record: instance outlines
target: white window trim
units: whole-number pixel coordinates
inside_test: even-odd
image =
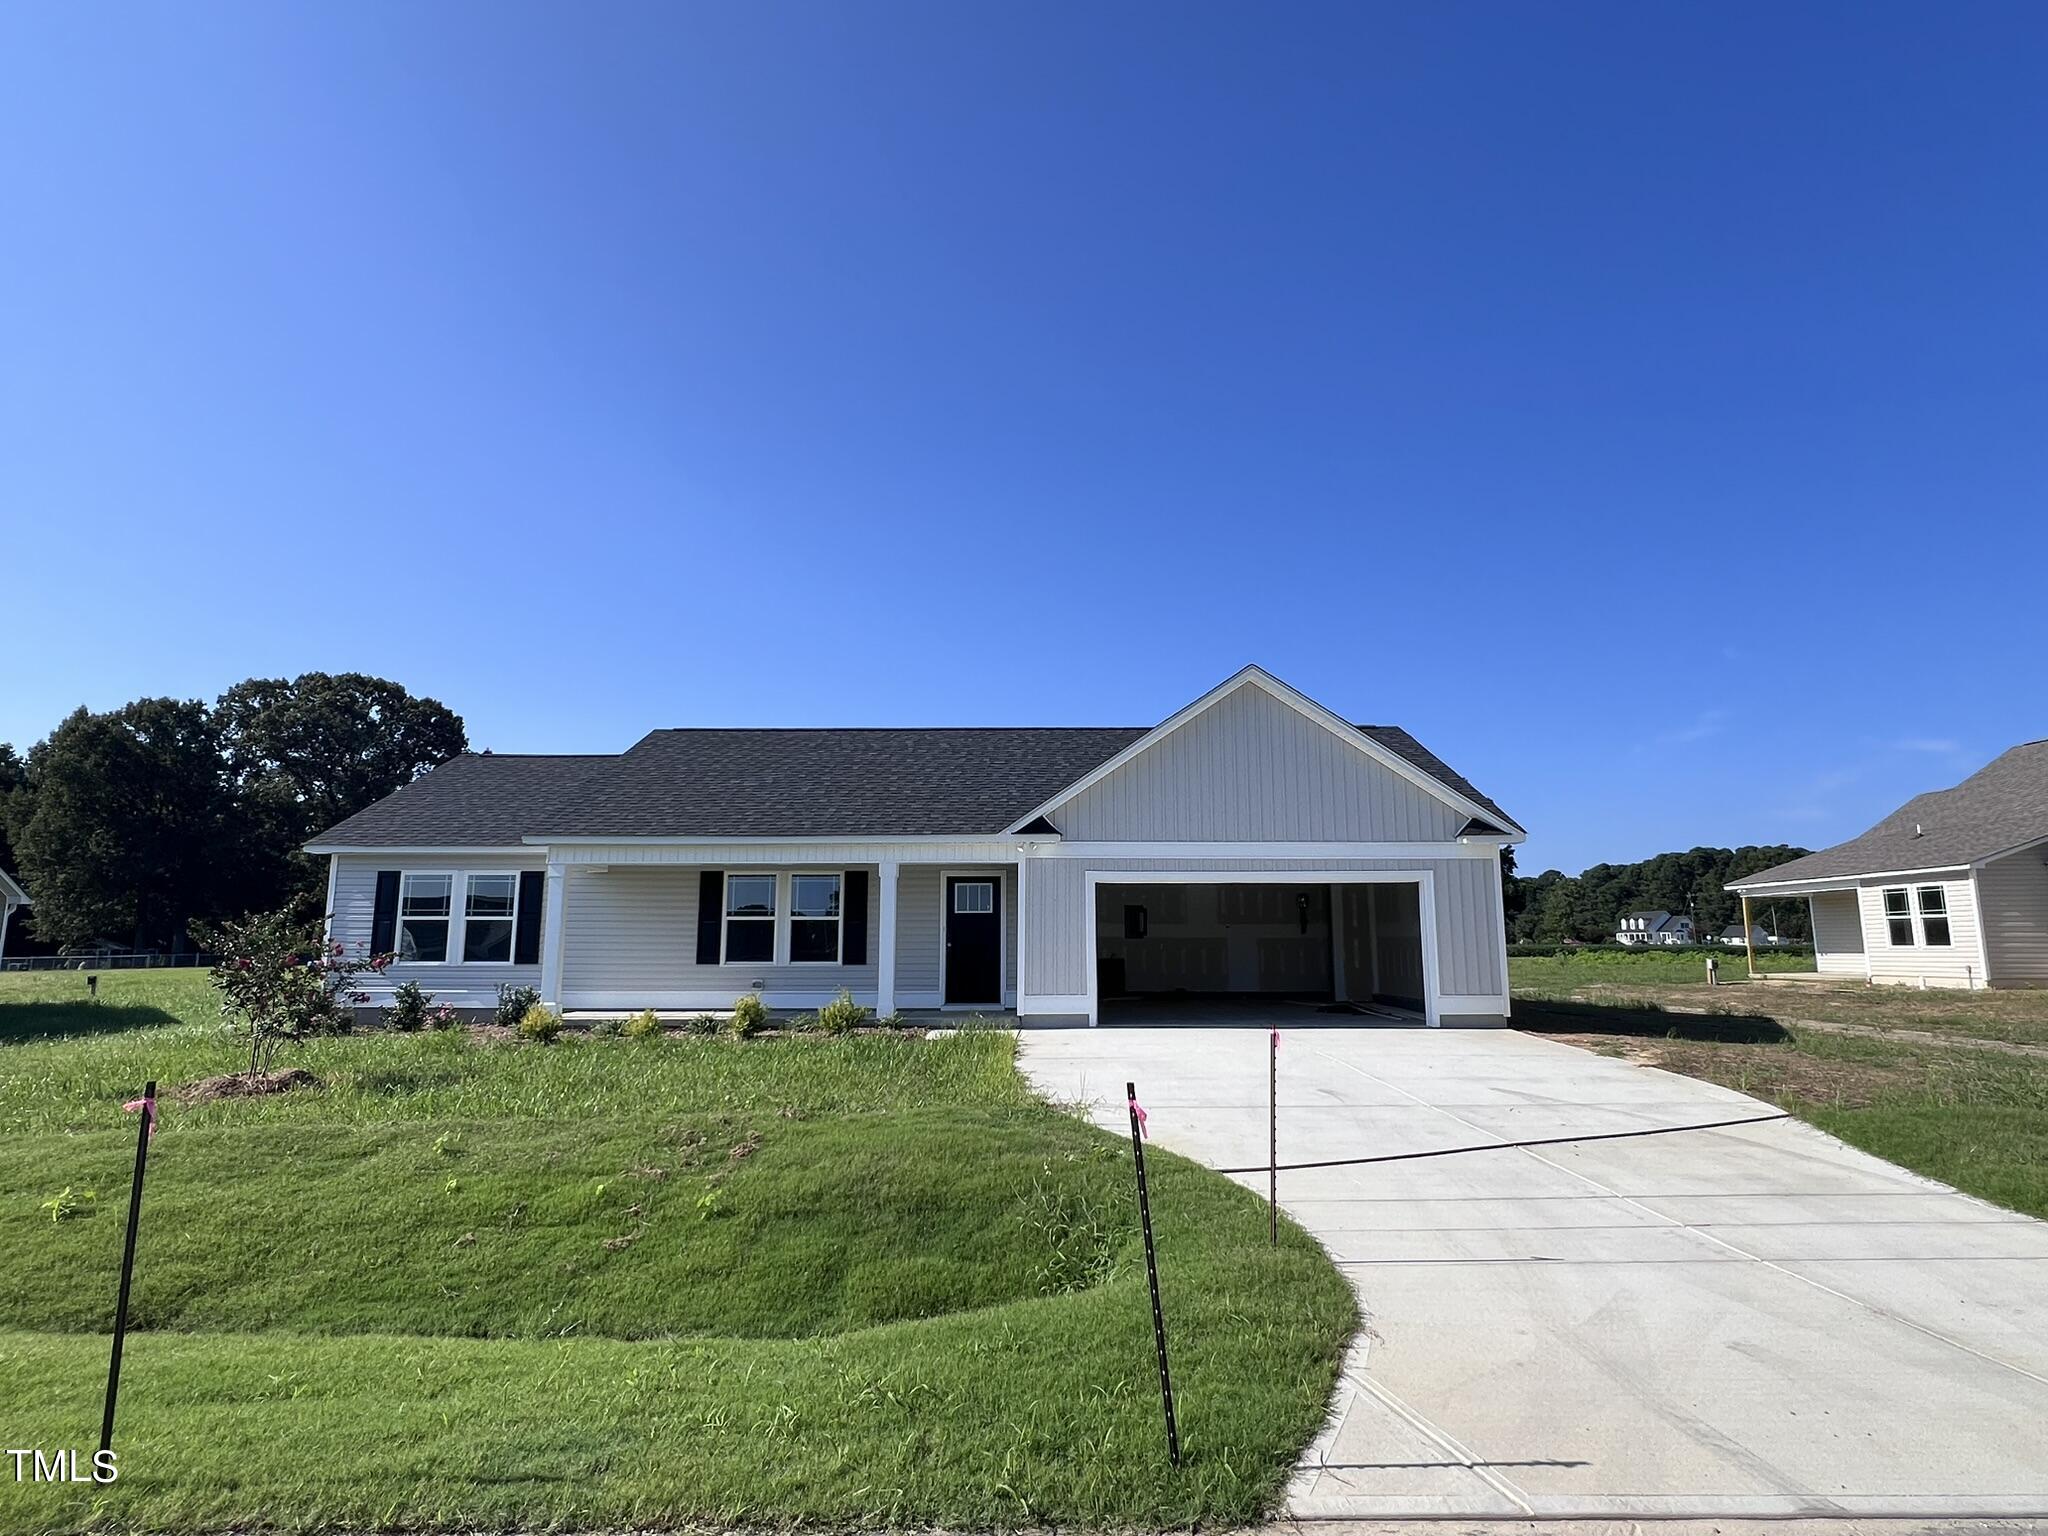
[[[475,967],[490,969],[510,969],[517,966],[519,922],[522,897],[522,869],[402,869],[393,936],[394,967],[418,968]],[[466,944],[468,883],[472,876],[509,876],[513,881],[512,940],[509,959],[502,961],[472,961],[462,958]],[[446,921],[448,928],[448,943],[443,960],[407,960],[396,958],[401,952],[406,918],[404,907],[407,883],[414,878],[448,878],[450,882],[450,910],[446,918],[423,917],[416,921]],[[508,921],[503,918],[483,918],[478,921]]]
[[[785,964],[802,968],[836,967],[843,963],[844,951],[846,888],[844,870],[790,870],[782,876],[788,893],[786,911],[781,914],[784,929],[782,949]],[[838,887],[838,914],[830,918],[800,917],[794,906],[794,883],[800,877],[833,879]],[[831,960],[795,960],[793,953],[793,926],[797,921],[814,922],[832,922],[835,926],[835,944]]]
[[[395,965],[427,967],[440,967],[459,963],[457,908],[458,894],[462,887],[462,877],[453,870],[401,870],[392,944]],[[408,886],[414,878],[433,879],[444,878],[449,881],[448,912],[443,916],[420,916],[414,921],[443,923],[446,932],[443,956],[440,960],[403,959],[403,948],[408,918],[406,903]]]
[[[1921,948],[1954,948],[1953,916],[1948,906],[1946,885],[1936,884],[1915,886],[1912,891],[1911,904]],[[1935,944],[1927,938],[1926,921],[1930,916],[1942,920],[1949,936],[1944,944]],[[1941,901],[1941,911],[1931,913],[1926,910],[1924,903],[1925,894],[1931,891],[1938,894]]]
[[[1885,927],[1887,946],[1892,949],[1923,947],[1921,931],[1915,909],[1914,889],[1910,887],[1880,887],[1880,917]],[[1892,924],[1902,920],[1906,922],[1910,937],[1903,943],[1895,939]],[[1902,896],[1905,909],[1904,913],[1895,913],[1890,910],[1887,897],[1895,893]]]
[[[461,933],[463,948],[459,951],[450,946],[451,963],[467,966],[502,967],[509,968],[517,963],[521,885],[519,871],[479,870],[463,872],[459,878]],[[510,929],[507,957],[504,961],[470,960],[466,954],[467,930],[470,919],[468,908],[470,880],[486,876],[509,878],[512,883],[512,910],[508,917],[481,917],[478,922],[507,922]]]
[[[785,962],[786,948],[783,921],[787,911],[786,872],[745,868],[722,870],[719,960],[720,967],[777,966]],[[730,910],[732,882],[735,877],[768,878],[773,884],[775,908],[769,917],[747,916],[734,917]],[[733,959],[728,957],[728,941],[733,921],[752,924],[767,922],[771,932],[771,953],[768,959]]]

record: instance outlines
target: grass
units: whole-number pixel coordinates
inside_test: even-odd
[[[1260,1519],[1319,1420],[1356,1312],[1349,1287],[1311,1240],[1290,1225],[1271,1250],[1259,1201],[1225,1180],[1164,1152],[1149,1160],[1186,1465],[1166,1466],[1127,1147],[1030,1096],[1001,1032],[947,1038],[569,1040],[550,1046],[362,1033],[288,1054],[326,1086],[289,1096],[169,1107],[152,1155],[121,1410],[121,1480],[109,1488],[3,1485],[0,1529],[674,1528],[706,1524],[1174,1527]],[[117,1108],[149,1076],[168,1086],[235,1067],[202,977],[115,974],[96,1006],[65,998],[65,978],[0,977],[0,1272],[0,1416],[14,1445],[91,1446],[96,1428],[134,1129]],[[56,1222],[42,1204],[68,1186],[81,1213]]]
[[[1709,1005],[1790,1021],[1802,1019],[1892,1031],[1929,1032],[1955,1038],[2048,1045],[2048,989],[1966,990],[1876,986],[1857,980],[1799,982],[1793,985],[1751,984],[1744,977],[1740,952],[1722,966],[1723,987],[1709,991],[1704,984],[1703,963],[1696,957],[1670,954],[1598,952],[1564,957],[1513,957],[1508,965],[1514,997],[1679,1008]],[[1811,969],[1811,962],[1784,955],[1759,955],[1760,962],[1786,962],[1767,969]]]
[[[1877,1156],[2023,1213],[2048,1219],[2048,1061],[1962,1045],[1930,1045],[1828,1033],[1789,1024],[1751,1009],[1704,1015],[1664,1012],[1653,1004],[1525,999],[1517,995],[1516,1026],[1669,1071],[1713,1081],[1772,1103]],[[1778,990],[1759,987],[1738,993],[1743,1000],[1776,998]]]

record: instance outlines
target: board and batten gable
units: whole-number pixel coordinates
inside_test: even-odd
[[[1049,817],[1068,841],[1313,842],[1402,842],[1451,840],[1469,816],[1254,683],[1234,690],[1056,808]]]
[[[333,854],[329,937],[352,951],[369,952],[374,924],[378,872],[388,870],[429,873],[510,873],[543,870],[546,860],[538,850],[529,853],[429,855],[381,853]],[[440,1004],[467,1009],[495,1006],[500,985],[539,986],[540,965],[448,962],[443,964],[393,964],[381,975],[367,975],[360,981],[373,1006],[386,1005],[396,987],[408,981],[416,982]],[[454,901],[462,900],[458,879]]]
[[[1977,873],[1977,888],[1982,907],[1987,956],[1994,985],[2038,985],[2048,981],[2048,845],[2035,845],[1987,862]]]

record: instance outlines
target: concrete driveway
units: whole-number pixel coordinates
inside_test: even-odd
[[[1302,1518],[1879,1516],[2004,1517],[2048,1515],[2048,1226],[1960,1195],[1791,1121],[1734,1129],[1280,1175],[1282,1202],[1354,1279],[1366,1316],[1326,1427],[1290,1487],[1290,1513]],[[1771,1108],[1733,1092],[1510,1031],[1417,1031],[1319,1028],[1282,1033],[1280,1159],[1283,1163],[1731,1118]],[[1266,1035],[1260,1030],[1023,1031],[1020,1064],[1044,1095],[1087,1104],[1100,1125],[1124,1133],[1123,1082],[1135,1079],[1156,1142],[1222,1168],[1266,1159]],[[1264,1194],[1264,1171],[1240,1179]]]

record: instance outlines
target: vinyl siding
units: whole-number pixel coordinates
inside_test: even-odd
[[[881,935],[877,872],[870,866],[869,961],[861,965],[742,964],[699,966],[695,962],[700,866],[667,865],[611,866],[603,874],[571,868],[566,877],[562,990],[567,1007],[721,1006],[758,983],[771,1006],[812,1007],[844,988],[865,1004],[874,1003]],[[903,864],[898,875],[896,996],[899,1008],[936,1007],[939,997],[940,867]],[[1003,873],[1009,964],[1006,986],[1014,992],[1017,954],[1014,869]],[[756,867],[761,874],[857,867],[805,865]]]
[[[1852,891],[1819,893],[1809,898],[1812,926],[1816,949],[1816,970],[1822,973],[1862,976],[1866,974],[1865,945],[1857,894]]]
[[[334,856],[334,904],[329,937],[351,948],[369,946],[374,918],[376,876],[380,870],[449,873],[522,871],[545,867],[540,855],[506,855],[436,856],[367,854]],[[393,965],[380,977],[365,977],[362,986],[376,1006],[386,1003],[397,985],[415,980],[439,1002],[454,1007],[480,1007],[494,1005],[501,984],[539,986],[540,966],[458,963]],[[459,954],[460,922],[455,919],[450,952]],[[457,881],[455,901],[459,910],[462,883]]]
[[[2048,983],[2048,865],[2043,862],[2048,850],[2038,846],[1992,861],[1978,872],[1978,888],[1982,906],[1990,974],[1993,985]]]
[[[1254,684],[1236,690],[1050,814],[1067,840],[1332,842],[1448,840],[1458,834],[1468,817]]]
[[[773,1005],[814,1006],[846,987],[871,1002],[876,980],[875,948],[879,922],[871,871],[869,960],[863,965],[742,963],[702,966],[695,964],[700,868],[693,866],[608,867],[603,873],[572,869],[566,875],[562,991],[565,1006],[630,1006],[629,996],[648,1006],[700,997],[727,1001],[758,986]],[[754,869],[749,873],[830,872],[843,867],[809,865]],[[786,886],[780,899],[785,910],[778,923],[786,928]]]
[[[1862,883],[1858,893],[1863,940],[1871,979],[1880,983],[1957,987],[1986,984],[1980,951],[1977,913],[1971,881],[1966,874],[1901,881],[1873,881]],[[1921,887],[1939,885],[1946,893],[1952,943],[1946,947],[1920,944],[1920,931],[1917,915],[1917,892]],[[1902,888],[1914,893],[1915,944],[1897,947],[1890,942],[1883,902],[1884,890]]]
[[[1089,911],[1086,876],[1091,871],[1192,871],[1215,874],[1217,883],[1229,883],[1234,875],[1328,871],[1430,871],[1434,877],[1440,990],[1444,996],[1502,996],[1502,918],[1496,865],[1492,859],[1205,859],[1197,857],[1073,858],[1031,859],[1025,881],[1028,910],[1025,923],[1030,952],[1024,956],[1023,995],[1073,997],[1087,992],[1094,913]]]

